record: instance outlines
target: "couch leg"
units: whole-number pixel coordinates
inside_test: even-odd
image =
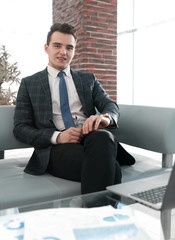
[[[173,154],[162,154],[162,167],[167,168],[172,168],[173,164]]]
[[[0,159],[4,159],[4,151],[0,151]]]

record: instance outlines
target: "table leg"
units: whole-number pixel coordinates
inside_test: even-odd
[[[167,240],[170,239],[171,233],[171,210],[166,210],[161,212],[161,217],[160,215],[161,219],[159,220],[161,220],[162,234],[163,235],[162,238],[163,240]]]

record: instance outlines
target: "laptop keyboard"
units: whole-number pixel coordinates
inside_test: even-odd
[[[154,204],[159,203],[163,201],[163,197],[164,197],[167,186],[168,185],[163,186],[152,189],[141,192],[139,192],[131,195],[138,198],[139,198],[143,200],[145,200]]]

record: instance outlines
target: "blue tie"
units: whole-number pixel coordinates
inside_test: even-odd
[[[60,107],[61,111],[64,124],[66,129],[70,128],[71,127],[75,127],[75,126],[70,110],[68,98],[66,83],[64,77],[64,72],[59,72],[58,75],[60,79],[59,85],[60,101]]]

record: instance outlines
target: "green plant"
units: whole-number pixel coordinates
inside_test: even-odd
[[[5,46],[3,45],[1,46],[0,47],[0,105],[14,105],[16,102],[16,91],[14,91],[14,89],[20,82],[20,77],[19,79],[20,72],[18,69],[17,62],[13,63],[10,63],[9,60],[10,55],[7,51]]]

